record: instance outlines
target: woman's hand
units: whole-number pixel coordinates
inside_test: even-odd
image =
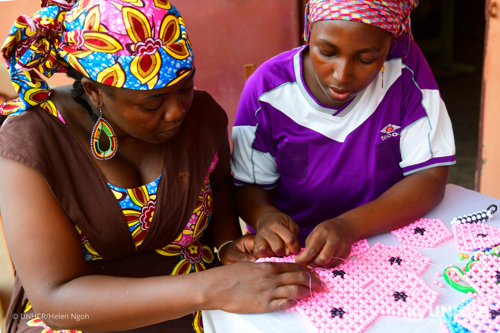
[[[327,291],[326,285],[321,281],[316,273],[312,273],[310,269],[296,264],[286,263],[239,263],[212,269],[202,273],[214,274],[208,287],[211,291],[207,296],[211,300],[211,304],[208,308],[220,309],[231,313],[260,313],[286,310],[294,306],[297,300],[311,297],[312,291],[322,292]]]
[[[310,234],[306,240],[306,246],[305,251],[295,258],[296,263],[313,267],[319,266],[327,268],[331,268],[344,262],[344,260],[350,254],[352,245],[355,241],[355,235],[349,228],[348,222],[336,219],[332,219],[323,222],[317,226]]]
[[[255,234],[248,234],[237,239],[233,242],[223,246],[219,254],[222,263],[225,265],[231,264],[236,262],[245,261],[253,262],[257,259],[253,255],[254,240]]]
[[[277,256],[281,257],[286,255],[299,253],[301,248],[297,236],[299,228],[295,221],[293,221],[291,217],[275,209],[272,211],[264,214],[257,225],[257,232],[255,236],[255,242],[253,248],[253,253],[256,258]]]

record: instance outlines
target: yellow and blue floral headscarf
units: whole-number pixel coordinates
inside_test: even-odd
[[[68,0],[42,0],[42,9],[32,17],[22,15],[15,22],[1,49],[3,58],[10,72],[12,82],[20,98],[6,103],[0,109],[0,114],[15,115],[33,106],[40,105],[53,115],[58,116],[53,104],[49,102],[50,90],[46,82],[38,75],[37,71],[48,77],[58,72],[65,72],[67,67],[71,66],[94,81],[114,87],[138,90],[149,90],[161,88],[175,84],[191,72],[193,65],[193,54],[182,17],[175,7],[165,0]]]

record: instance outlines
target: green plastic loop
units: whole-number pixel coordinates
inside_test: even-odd
[[[465,275],[462,270],[458,267],[454,266],[452,266],[445,269],[443,275],[445,279],[446,282],[455,289],[463,293],[467,293],[469,292],[476,293],[475,289],[469,286],[464,286],[454,281],[449,277],[448,272],[453,271],[459,276],[461,280],[465,282],[464,279],[464,275]],[[466,273],[472,267],[471,263],[475,263],[473,260],[466,265]]]

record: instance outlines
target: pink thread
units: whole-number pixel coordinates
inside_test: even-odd
[[[402,228],[392,231],[391,233],[396,236],[401,243],[408,245],[431,248],[445,240],[453,237],[452,233],[448,229],[442,221],[438,219],[429,219],[423,218]]]

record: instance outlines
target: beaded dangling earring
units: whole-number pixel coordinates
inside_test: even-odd
[[[100,106],[99,111],[99,117],[92,131],[91,136],[90,144],[92,153],[95,158],[99,160],[108,160],[114,157],[117,151],[118,143],[114,131],[109,123],[103,118],[102,113],[102,109]],[[108,150],[104,151],[100,149],[99,141],[102,130],[109,140],[109,146]]]
[[[383,65],[381,69],[382,79],[382,89],[384,86],[384,77],[385,65]]]

